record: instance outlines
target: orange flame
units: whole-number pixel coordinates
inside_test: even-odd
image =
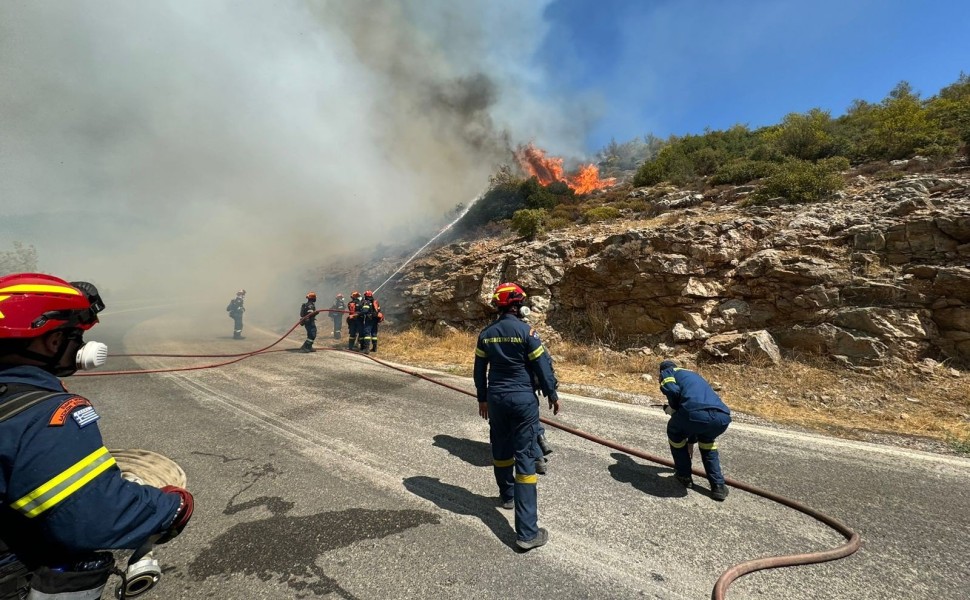
[[[535,176],[542,185],[546,186],[557,181],[563,181],[578,194],[584,194],[594,190],[611,186],[615,184],[616,178],[600,179],[598,167],[593,164],[581,165],[575,173],[569,174],[564,172],[562,157],[547,157],[546,152],[530,143],[516,150],[515,155],[522,169],[531,176]]]

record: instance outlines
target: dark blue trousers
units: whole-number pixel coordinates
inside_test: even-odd
[[[530,391],[499,394],[488,393],[488,402],[491,446],[493,457],[494,473],[502,501],[514,498],[515,510],[515,529],[518,540],[532,540],[538,535],[537,514],[537,498],[535,462],[541,453],[536,442],[539,430],[539,411],[535,395]]]
[[[306,327],[307,339],[310,341],[314,341],[317,334],[317,327],[315,321],[310,321],[304,324],[305,329]]]
[[[687,444],[696,442],[701,454],[702,463],[709,482],[712,486],[724,484],[724,478],[721,471],[716,443],[716,438],[725,432],[731,421],[730,415],[715,409],[706,409],[687,413],[681,410],[676,411],[669,421],[667,427],[667,433],[676,472],[679,476],[687,477],[691,476],[691,458]]]

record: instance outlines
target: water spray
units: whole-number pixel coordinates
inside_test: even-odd
[[[382,283],[378,287],[374,289],[375,294],[377,292],[393,278],[402,271],[404,267],[408,264],[438,238],[452,227],[467,214],[470,209],[478,200],[484,196],[484,192],[475,197],[460,213],[453,221],[448,224],[435,235],[431,239],[415,252],[395,271]]]

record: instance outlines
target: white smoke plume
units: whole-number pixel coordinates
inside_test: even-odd
[[[531,140],[562,151],[579,149],[585,131],[573,104],[538,96],[545,75],[529,67],[529,58],[545,33],[542,14],[546,2],[421,0],[232,2],[228,0],[176,1],[83,0],[68,2],[5,2],[0,5],[0,251],[16,240],[36,246],[41,270],[72,279],[92,280],[107,291],[226,300],[239,288],[248,288],[250,297],[305,293],[300,274],[343,253],[366,253],[376,245],[432,233],[447,211],[479,194],[497,165],[509,161],[509,146]]]

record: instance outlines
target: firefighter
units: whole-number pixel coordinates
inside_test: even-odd
[[[371,313],[368,325],[370,329],[371,346],[370,351],[377,352],[378,331],[380,323],[384,321],[384,316],[380,308],[380,304],[374,296],[374,292],[367,290],[364,294],[364,301],[371,303],[373,309]]]
[[[171,486],[159,489],[125,480],[104,444],[97,422],[101,418],[89,400],[66,391],[59,378],[104,364],[107,354],[106,345],[83,339],[84,333],[96,324],[104,305],[95,286],[85,282],[68,282],[49,275],[25,273],[0,277],[0,466],[0,566],[17,559],[30,573],[31,598],[100,598],[115,560],[108,550],[137,549],[147,542],[165,543],[179,534],[192,516],[194,500],[187,490]],[[0,597],[18,597],[15,590],[24,588],[27,580],[0,582]]]
[[[367,290],[357,307],[358,329],[360,348],[360,352],[366,354],[370,353],[372,344],[376,351],[376,343],[373,336],[374,331],[374,327],[377,321],[377,311],[375,299],[372,291]]]
[[[246,339],[242,336],[243,324],[243,313],[245,312],[244,303],[244,298],[247,290],[243,289],[237,292],[235,298],[231,300],[226,309],[230,316],[234,321],[234,326],[233,339]]]
[[[516,283],[503,283],[498,286],[493,295],[492,303],[501,315],[479,334],[475,352],[474,377],[481,418],[489,420],[494,472],[503,508],[515,510],[516,545],[525,551],[544,545],[548,540],[548,531],[537,526],[536,459],[542,455],[537,442],[539,431],[539,409],[533,389],[533,376],[546,397],[554,414],[558,414],[560,406],[550,357],[534,329],[521,320],[521,308],[527,294]]]
[[[301,322],[306,330],[307,339],[299,351],[305,353],[314,352],[313,345],[317,332],[317,327],[315,322],[316,316],[316,309],[315,305],[316,297],[316,293],[311,291],[306,294],[306,302],[301,305],[300,312]]]
[[[352,292],[350,300],[347,304],[348,316],[347,315],[348,333],[348,350],[355,350],[360,329],[360,321],[358,318],[357,311],[361,302],[360,293],[356,290]]]
[[[339,340],[341,336],[341,325],[344,318],[343,314],[348,309],[342,293],[337,293],[335,297],[334,302],[330,308],[330,316],[333,322],[333,339]]]
[[[691,474],[691,452],[687,445],[696,439],[704,469],[711,487],[711,497],[720,502],[726,499],[728,491],[720,466],[716,438],[725,432],[731,422],[731,411],[705,379],[697,373],[678,367],[673,360],[664,360],[660,365],[660,388],[670,404],[664,406],[664,411],[671,417],[667,426],[667,434],[675,467],[675,477],[687,488],[694,486]]]

